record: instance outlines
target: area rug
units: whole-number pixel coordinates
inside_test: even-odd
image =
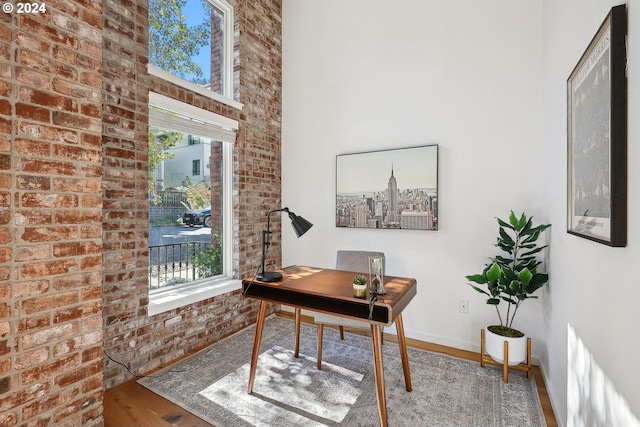
[[[217,427],[254,426],[276,427],[356,426],[379,426],[371,341],[369,337],[347,333],[343,342],[335,329],[324,328],[322,371],[316,368],[316,329],[314,325],[301,324],[300,357],[294,358],[294,321],[270,315],[266,320],[252,395],[247,393],[248,377],[255,327],[249,327],[151,376],[140,379],[139,383],[191,412]],[[444,426],[531,427],[546,426],[535,382],[516,372],[509,376],[509,384],[502,383],[502,369],[490,366],[483,368],[478,363],[408,347],[408,353],[413,389],[412,393],[406,391],[398,344],[384,342],[383,355],[389,426]]]

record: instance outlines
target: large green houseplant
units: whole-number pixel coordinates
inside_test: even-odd
[[[526,300],[538,297],[532,294],[548,282],[548,274],[539,272],[538,268],[542,262],[537,259],[536,255],[549,245],[539,245],[537,241],[543,231],[550,227],[550,223],[533,226],[532,217],[527,217],[523,212],[519,218],[511,210],[508,222],[497,218],[499,228],[496,246],[506,254],[498,254],[486,265],[482,273],[465,276],[476,291],[488,296],[486,303],[495,307],[500,324],[486,327],[493,333],[507,337],[524,337],[523,333],[513,328],[514,319],[521,304]],[[506,312],[500,310],[502,301],[507,303]]]

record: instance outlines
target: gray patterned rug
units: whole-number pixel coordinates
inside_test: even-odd
[[[245,426],[377,426],[378,420],[371,342],[369,337],[347,333],[343,342],[335,329],[325,328],[323,351],[323,370],[316,369],[316,327],[302,323],[300,357],[294,358],[293,321],[271,315],[266,321],[252,395],[247,394],[248,374],[255,327],[248,328],[138,382],[144,386],[218,427]],[[446,355],[408,348],[413,391],[406,392],[398,345],[387,341],[383,346],[384,367],[389,423],[393,427],[418,426],[515,426],[546,426],[534,379],[529,380],[521,373],[515,372],[510,375],[508,384],[503,383],[501,369],[496,367],[481,368],[479,363],[454,358]]]

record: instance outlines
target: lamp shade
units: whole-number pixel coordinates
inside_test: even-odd
[[[291,223],[298,238],[305,233],[314,225],[302,217],[297,215],[292,212],[288,212],[289,218],[291,219]]]
[[[267,249],[271,245],[270,238],[271,233],[270,228],[270,215],[275,212],[285,212],[288,214],[297,237],[302,236],[314,225],[302,217],[295,214],[286,207],[281,209],[276,209],[268,212],[267,217],[267,229],[262,231],[262,259],[259,271],[255,276],[255,279],[264,282],[273,282],[282,280],[282,275],[277,272],[271,272],[265,271],[265,264]],[[246,288],[244,292],[246,293]]]

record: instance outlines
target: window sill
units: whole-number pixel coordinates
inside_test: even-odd
[[[239,110],[242,110],[244,104],[222,95],[178,77],[172,74],[150,64],[148,64],[148,73],[153,76],[157,77],[192,91],[221,103]]]
[[[149,295],[148,316],[153,316],[157,314],[199,302],[203,300],[237,290],[241,289],[241,280],[226,278],[196,283],[190,286],[185,286],[159,291]]]

